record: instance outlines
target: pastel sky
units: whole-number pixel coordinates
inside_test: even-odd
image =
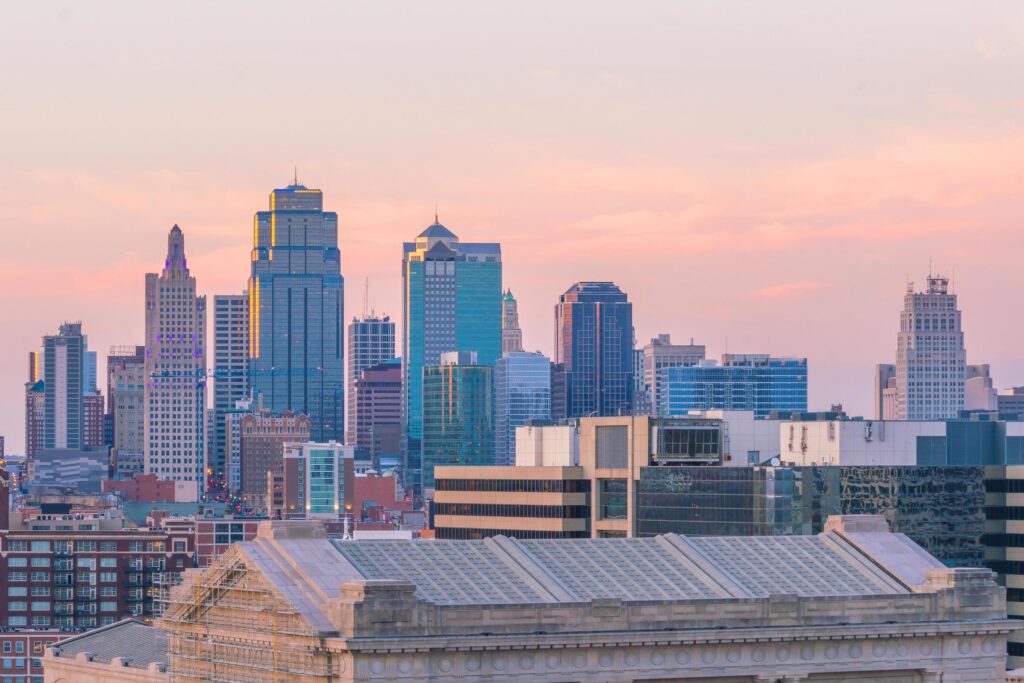
[[[328,207],[339,212],[348,315],[361,312],[365,280],[376,310],[399,314],[401,244],[431,222],[436,202],[442,221],[465,240],[502,242],[506,283],[518,297],[526,346],[550,353],[556,297],[576,280],[615,280],[633,300],[638,340],[663,332],[707,344],[709,352],[766,352],[809,357],[812,409],[840,401],[855,414],[871,411],[872,364],[892,359],[906,280],[921,283],[930,266],[953,273],[964,314],[969,362],[991,362],[999,387],[1024,384],[1024,229],[1024,3],[975,0],[959,2],[585,2],[336,3],[200,2],[5,3],[0,10],[0,304],[5,329],[0,337],[0,429],[11,453],[23,450],[25,355],[64,320],[83,320],[93,349],[143,341],[143,273],[160,268],[170,225],[183,227],[191,268],[206,294],[242,291],[248,272],[252,217],[298,165],[299,180],[324,190]]]

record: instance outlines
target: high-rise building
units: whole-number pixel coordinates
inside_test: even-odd
[[[29,470],[31,470],[32,460],[37,450],[43,448],[44,442],[46,397],[45,393],[42,368],[42,354],[38,352],[30,352],[29,356],[27,380],[25,384],[25,454]]]
[[[235,295],[214,295],[214,397],[212,435],[207,465],[211,472],[211,478],[217,487],[227,486],[225,422],[225,414],[240,402],[249,398],[249,374],[248,361],[249,339],[249,316],[248,295],[244,293]]]
[[[145,429],[144,393],[146,384],[145,367],[145,346],[111,347],[107,360],[107,371],[108,413],[111,417],[113,431],[111,459],[116,476],[128,478],[144,471]]]
[[[551,419],[551,364],[549,359],[541,353],[513,352],[504,353],[496,364],[494,373],[495,391],[494,409],[495,413],[495,465],[511,465],[515,463],[516,445],[516,428],[532,420],[546,421]]]
[[[58,448],[78,449],[84,447],[84,423],[83,408],[86,338],[82,333],[82,323],[63,323],[57,334],[43,337],[45,409],[44,447],[51,449]]]
[[[346,445],[357,446],[357,427],[355,386],[361,376],[363,370],[395,358],[395,326],[388,316],[380,316],[369,314],[359,318],[354,318],[348,327],[347,344],[348,348],[347,359],[348,368],[347,375],[347,392],[348,408],[345,441]]]
[[[961,324],[961,314],[957,307],[957,296],[949,291],[949,278],[937,275],[929,275],[925,292],[915,292],[912,283],[908,283],[897,341],[895,395],[895,418],[899,420],[919,420],[954,418],[964,406],[966,352]]]
[[[964,407],[965,411],[998,411],[998,403],[997,394],[988,364],[965,365]]]
[[[502,353],[523,352],[523,343],[522,332],[519,322],[517,301],[509,288],[502,296]]]
[[[350,414],[355,419],[351,433],[356,451],[367,454],[376,467],[380,466],[379,457],[383,451],[394,451],[381,441],[386,432],[390,433],[401,425],[402,387],[402,373],[401,360],[396,357],[362,370],[352,390],[352,394],[355,398],[355,403]]]
[[[434,488],[434,467],[441,465],[493,465],[495,457],[495,440],[493,366],[479,364],[476,352],[451,352],[441,354],[441,364],[424,368],[423,375],[422,487],[424,491]]]
[[[1015,414],[1024,419],[1024,387],[1019,386],[1000,391],[997,395],[997,408],[1000,413]]]
[[[91,351],[86,348],[83,353],[83,370],[82,374],[83,382],[83,395],[90,395],[94,394],[99,390],[98,386],[97,367],[97,351]]]
[[[403,424],[404,430],[403,465],[406,488],[414,490],[418,487],[421,468],[421,440],[423,433],[423,380],[425,367],[440,365],[442,353],[462,351],[476,352],[479,365],[493,366],[501,354],[501,288],[502,274],[501,251],[499,243],[465,243],[439,222],[435,222],[418,235],[415,241],[403,245]]]
[[[705,358],[705,345],[695,345],[691,339],[691,344],[672,344],[670,334],[660,334],[643,347],[644,382],[652,411],[658,410],[662,400],[662,390],[664,371],[671,367],[696,365]]]
[[[554,383],[564,388],[564,397],[554,399],[555,405],[564,406],[565,415],[555,414],[556,419],[593,415],[606,416],[631,414],[633,407],[633,338],[632,305],[618,286],[610,282],[577,282],[563,294],[555,308],[555,337],[554,354],[555,372],[565,376]]]
[[[343,337],[344,285],[341,273],[337,213],[323,211],[323,195],[319,189],[311,189],[296,183],[270,193],[269,210],[256,213],[249,285],[249,347],[251,392],[262,399],[263,407],[275,414],[288,410],[310,416],[313,441],[343,441],[344,421],[344,354]]]
[[[145,310],[146,352],[144,372],[144,462],[145,472],[156,474],[159,479],[193,483],[197,497],[204,491],[206,442],[206,298],[196,294],[196,279],[190,275],[185,255],[184,235],[175,224],[169,233],[167,255],[162,273],[146,273]]]
[[[896,366],[892,364],[877,364],[875,368],[874,389],[874,420],[895,420],[896,392]]]
[[[322,443],[295,442],[284,445],[282,476],[282,515],[288,518],[323,519],[341,519],[346,511],[346,502],[350,505],[354,489],[354,449],[334,442]]]
[[[721,364],[706,359],[695,366],[675,366],[663,371],[662,403],[658,413],[667,416],[680,416],[696,410],[720,410],[753,411],[756,418],[764,418],[774,411],[807,411],[807,360],[803,358],[780,358],[762,354],[724,354]]]
[[[96,391],[84,396],[82,400],[83,412],[83,446],[89,448],[97,448],[110,445],[105,438],[105,426],[104,422],[105,412],[105,400],[102,392]]]
[[[259,507],[265,503],[266,497],[268,472],[278,475],[282,472],[282,460],[285,442],[308,442],[311,422],[308,416],[292,414],[289,410],[277,416],[265,411],[242,415],[240,419],[240,492],[250,506]]]

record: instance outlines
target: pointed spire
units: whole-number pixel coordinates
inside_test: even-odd
[[[435,204],[434,221],[433,225],[439,225],[438,208],[436,202]]]
[[[297,165],[296,165],[292,168],[294,168],[293,180],[293,184],[294,186],[298,186],[297,173]]]

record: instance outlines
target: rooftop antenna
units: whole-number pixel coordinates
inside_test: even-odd
[[[438,213],[437,203],[435,203],[435,218],[434,225],[439,224]]]
[[[363,316],[364,320],[367,317],[369,306],[368,307],[369,295],[369,280],[368,275],[365,280],[364,289]]]

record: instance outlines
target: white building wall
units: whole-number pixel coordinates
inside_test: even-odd
[[[516,430],[515,466],[577,466],[579,462],[579,433],[574,425],[549,425],[547,426],[520,426]]]
[[[760,464],[780,454],[780,430],[783,420],[755,419],[754,411],[708,410],[706,411],[690,411],[689,414],[710,419],[720,419],[725,422],[728,441],[727,447],[724,451],[725,458],[723,464],[727,466],[748,466],[752,464]],[[752,457],[757,462],[751,462]]]
[[[917,437],[922,436],[945,436],[947,424],[943,421],[911,421],[837,420],[833,421],[787,421],[782,423],[780,431],[780,457],[784,464],[805,465],[917,465]]]

